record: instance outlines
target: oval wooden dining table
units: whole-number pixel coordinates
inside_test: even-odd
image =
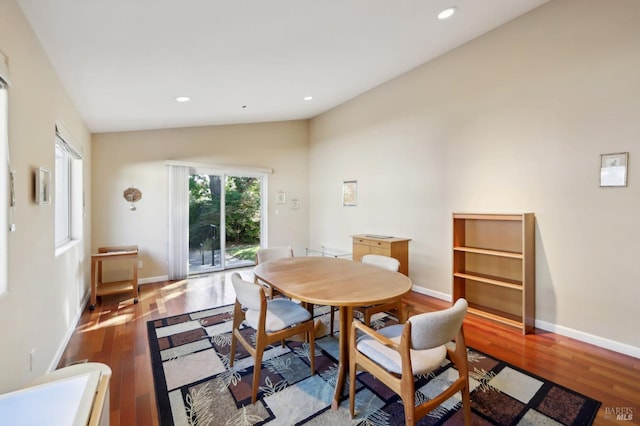
[[[353,316],[353,307],[385,303],[401,297],[411,290],[413,284],[407,276],[375,266],[350,260],[331,257],[294,257],[274,260],[257,265],[254,271],[255,276],[288,297],[316,305],[339,306],[339,365],[337,381],[332,404],[333,410],[338,408],[349,364],[348,334]]]

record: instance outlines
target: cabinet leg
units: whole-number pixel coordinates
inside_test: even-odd
[[[96,305],[95,304],[91,304],[89,307],[90,312],[91,311],[95,310]]]

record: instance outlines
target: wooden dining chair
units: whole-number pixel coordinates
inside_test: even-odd
[[[289,258],[294,257],[293,251],[291,247],[273,247],[269,248],[264,248],[260,249],[256,252],[255,261],[256,265],[272,260],[284,258]],[[267,291],[268,298],[271,299],[279,293],[274,289],[269,285],[255,278],[255,282],[260,285],[264,286]]]
[[[378,305],[358,306],[353,306],[353,312],[360,312],[364,318],[363,321],[366,325],[371,325],[371,316],[380,312],[386,312],[395,311],[399,322],[404,322],[404,317],[402,309],[402,303],[399,299],[391,302],[383,303]],[[370,265],[378,266],[391,271],[397,272],[400,267],[400,260],[387,256],[382,256],[378,254],[365,254],[362,258],[362,263],[366,263]],[[333,336],[334,327],[333,323],[335,316],[335,309],[332,305],[330,309],[331,313],[331,323],[329,327],[329,333]]]
[[[401,299],[382,304],[356,307],[353,308],[354,312],[360,312],[364,318],[363,322],[369,327],[371,324],[371,318],[374,314],[382,312],[395,311],[399,322],[404,323],[404,317],[401,305]],[[373,254],[368,254],[363,256],[361,262],[366,264],[370,264],[376,266],[396,272],[399,270],[400,262],[396,259],[391,257]],[[330,333],[333,337],[334,331],[334,307],[331,308],[330,323]]]
[[[230,359],[230,366],[233,366],[237,340],[241,343],[254,359],[254,365],[252,389],[252,404],[256,402],[259,383],[263,354],[267,346],[304,332],[309,345],[309,352],[311,375],[315,375],[315,331],[313,318],[309,311],[293,301],[283,298],[279,298],[267,300],[263,287],[242,279],[238,272],[231,274],[232,283],[236,294],[232,332]],[[240,327],[243,322],[256,331],[255,346],[241,334]]]
[[[272,260],[284,258],[290,258],[294,257],[292,248],[290,246],[286,247],[275,247],[259,249],[256,253],[256,257],[255,261],[256,265]],[[274,296],[281,295],[276,289],[256,278],[255,277],[255,282],[260,284],[266,288],[268,299],[272,299]],[[314,313],[313,304],[303,303],[303,306],[313,315]]]
[[[355,415],[356,368],[366,370],[402,398],[405,414],[405,425],[411,425],[437,407],[456,393],[461,392],[464,418],[466,426],[471,424],[471,416],[467,358],[467,352],[462,325],[468,306],[467,301],[461,298],[450,308],[438,311],[425,313],[411,317],[405,323],[382,328],[376,331],[356,320],[352,322],[349,344],[350,357],[349,362],[350,373],[349,392],[351,418]],[[449,358],[458,372],[458,378],[437,396],[415,407],[415,376],[426,374],[438,368],[445,359]],[[446,346],[453,340],[456,348]],[[357,338],[356,330],[362,331],[361,337]]]
[[[403,324],[404,320],[402,316],[401,299],[390,302],[381,304],[359,307],[354,307],[354,311],[362,313],[364,317],[364,325],[371,326],[371,318],[374,314],[382,312],[395,311],[399,322]],[[362,263],[374,265],[391,271],[398,272],[401,263],[396,259],[391,257],[373,254],[367,254],[362,257]]]

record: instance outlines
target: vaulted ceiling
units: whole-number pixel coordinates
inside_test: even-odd
[[[102,132],[301,119],[313,117],[408,71],[544,3],[549,0],[174,0],[18,0],[57,72],[91,131]],[[456,7],[456,13],[448,19],[438,20],[437,13],[451,6]],[[190,96],[190,102],[175,102],[178,96]]]

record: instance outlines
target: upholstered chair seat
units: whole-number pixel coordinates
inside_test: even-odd
[[[402,374],[402,360],[400,354],[396,351],[388,347],[367,335],[363,335],[356,343],[358,351],[359,351],[384,368],[388,371],[397,374]],[[442,345],[434,348],[421,350],[410,349],[410,353],[413,375],[425,374],[434,370],[439,367],[446,358],[447,354],[446,346]],[[400,325],[394,325],[377,330],[379,334],[388,338],[395,343],[399,345],[404,326]]]
[[[274,299],[267,301],[267,309],[265,323],[265,331],[268,333],[279,331],[299,323],[302,323],[311,319],[311,315],[309,311],[298,304],[288,299]],[[260,311],[250,309],[245,312],[245,321],[251,327],[257,330],[259,326]]]

